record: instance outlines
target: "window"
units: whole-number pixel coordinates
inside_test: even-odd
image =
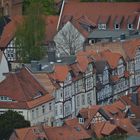
[[[32,117],[34,120],[35,115],[34,117],[34,110],[32,110]]]
[[[80,124],[84,124],[84,119],[83,118],[79,118],[79,122]]]
[[[62,116],[63,112],[63,107],[64,106],[60,105],[60,113]]]
[[[92,77],[88,77],[86,80],[86,90],[88,90],[92,88],[93,88],[93,78]]]
[[[38,108],[36,108],[36,117],[38,117],[39,113],[38,112]]]
[[[85,95],[83,93],[82,98],[82,105],[85,105]]]
[[[81,106],[80,105],[80,96],[77,96],[77,107]]]
[[[64,106],[64,110],[65,112],[64,111],[65,117],[71,114],[71,102],[66,102]]]
[[[10,102],[11,101],[15,101],[10,98],[5,96],[4,96],[0,96],[0,101]]]
[[[55,106],[55,114],[57,117],[58,113],[58,108],[59,107]]]
[[[46,113],[45,112],[45,106],[43,104],[42,109],[42,114]]]
[[[53,110],[52,109],[52,103],[49,103],[49,111]]]
[[[23,111],[18,111],[18,113],[22,115],[23,113]]]
[[[109,75],[108,70],[104,70],[103,75],[103,79],[102,77],[103,84],[107,84],[109,81]]]
[[[87,102],[90,106],[91,104],[91,93],[88,93],[87,96]]]
[[[98,24],[98,29],[101,30],[106,30],[106,24]]]
[[[131,30],[133,29],[133,24],[128,24],[128,29]]]
[[[119,30],[120,28],[119,24],[115,24],[115,30]]]

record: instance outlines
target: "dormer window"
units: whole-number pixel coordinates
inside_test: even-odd
[[[101,30],[106,30],[106,24],[98,24],[98,29]]]
[[[127,26],[128,30],[133,30],[134,28],[134,26],[133,26],[136,20],[136,16],[131,16],[133,15],[129,16],[128,15]]]
[[[121,27],[121,25],[123,21],[124,17],[122,16],[116,16],[114,19],[114,28],[115,30],[119,30]]]
[[[10,98],[6,96],[0,96],[0,101],[7,102],[8,102],[15,101]]]
[[[42,96],[43,96],[43,95],[42,91],[38,91],[40,90],[36,91],[36,95],[32,98],[34,99],[38,98]]]
[[[83,118],[79,118],[79,124],[84,124],[84,119]]]
[[[101,30],[106,30],[107,28],[108,22],[109,24],[110,16],[99,16],[98,21],[98,29]]]
[[[115,30],[119,30],[120,29],[120,25],[119,24],[115,24]]]
[[[133,24],[128,24],[128,28],[129,30],[133,30]]]

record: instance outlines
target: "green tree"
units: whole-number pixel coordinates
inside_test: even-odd
[[[23,23],[19,25],[18,30],[17,28],[15,43],[16,50],[17,60],[21,62],[26,63],[30,62],[32,60],[37,60],[41,59],[44,55],[44,50],[42,45],[44,40],[45,34],[45,17],[43,16],[44,12],[44,10],[43,6],[41,2],[35,2],[31,3],[27,11],[27,15],[24,17],[23,22]]]
[[[32,3],[37,2],[43,3],[41,4],[43,5],[45,14],[49,15],[56,14],[56,11],[55,4],[54,0],[24,0],[23,7],[23,13],[27,14],[26,13],[26,11]]]
[[[4,140],[2,139],[8,140],[14,129],[26,127],[29,127],[30,126],[30,122],[25,120],[23,116],[14,111],[8,110],[10,111],[5,112],[4,114],[0,115],[0,140]]]

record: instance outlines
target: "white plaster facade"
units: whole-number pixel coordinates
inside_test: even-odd
[[[2,54],[4,53],[0,51],[0,82],[4,80],[5,78],[6,77],[2,74],[4,73],[8,73],[9,71],[8,64],[4,54]]]
[[[53,126],[54,116],[54,100],[53,100],[51,101],[50,101],[38,106],[31,109],[16,109],[16,108],[14,109],[10,108],[12,109],[4,108],[0,108],[0,114],[2,114],[9,110],[11,110],[15,111],[24,116],[25,120],[26,120],[30,121],[31,125],[32,126],[37,125],[43,123],[44,123],[50,126]]]
[[[68,21],[62,28],[62,29],[58,31],[59,32],[55,35],[54,40],[55,44],[56,42],[56,50],[57,54],[63,55],[67,55],[74,54],[78,51],[83,49],[83,42],[85,41],[85,37],[78,31],[70,21]]]

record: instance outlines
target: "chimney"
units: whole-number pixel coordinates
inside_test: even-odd
[[[138,93],[137,92],[132,94],[131,95],[131,100],[137,107],[139,105],[138,98],[139,100],[138,95]]]
[[[34,60],[32,60],[31,63],[31,69],[37,71],[41,71],[42,70],[42,66],[38,61]]]
[[[35,68],[37,66],[38,62],[39,61],[33,60],[31,62],[31,68]]]
[[[110,118],[110,122],[111,124],[115,124],[115,122],[114,118]]]
[[[123,32],[120,36],[120,40],[122,41],[126,39],[126,37],[124,33]]]
[[[55,46],[56,46],[54,41],[52,41],[51,43],[50,41],[47,52],[48,54],[48,61],[51,62],[56,62],[56,53]]]
[[[88,44],[88,40],[85,40],[83,43],[83,51],[86,51],[86,48]]]

